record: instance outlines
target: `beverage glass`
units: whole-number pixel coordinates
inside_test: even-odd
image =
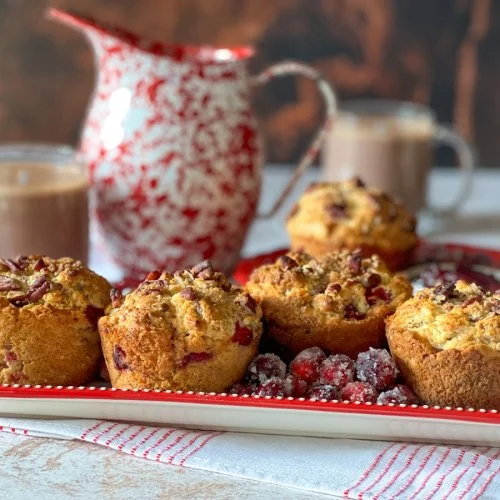
[[[67,256],[87,262],[88,258],[89,233],[87,192],[88,188],[86,169],[76,159],[74,150],[67,146],[43,144],[0,144],[0,257],[13,258],[19,255],[40,254],[56,258]]]
[[[422,105],[405,102],[382,100],[353,100],[341,103],[339,116],[324,142],[322,161],[323,179],[331,181],[341,180],[355,176],[359,177],[369,185],[373,185],[398,198],[414,213],[424,208],[436,215],[447,215],[455,213],[470,193],[474,164],[473,151],[464,138],[447,125],[437,123],[435,115],[431,109]],[[449,207],[437,208],[430,205],[427,198],[428,188],[428,178],[433,162],[433,143],[447,145],[456,150],[462,173],[461,186],[455,199]]]

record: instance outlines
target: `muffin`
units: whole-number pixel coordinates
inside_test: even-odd
[[[392,275],[379,257],[362,258],[361,253],[345,251],[328,254],[318,259],[301,252],[292,253],[279,257],[275,263],[257,268],[252,274],[246,288],[249,293],[262,307],[267,334],[278,343],[285,346],[294,353],[316,346],[332,353],[341,353],[354,356],[370,347],[379,347],[385,345],[384,320],[390,314],[411,295],[411,286],[405,277]]]
[[[500,409],[500,291],[495,294],[486,293],[475,284],[467,284],[463,281],[457,281],[421,291],[412,299],[403,304],[387,322],[387,337],[391,351],[406,381],[426,404],[446,406]]]
[[[100,342],[96,323],[110,302],[109,295],[110,287],[106,280],[91,271],[80,262],[69,258],[53,259],[47,257],[31,256],[13,259],[0,259],[0,383],[23,384],[77,385],[90,381],[96,373],[98,362],[101,356]]]
[[[366,187],[358,178],[347,181],[332,183],[323,182],[311,185],[291,211],[287,220],[287,227],[291,242],[291,251],[304,251],[316,257],[341,249],[355,249],[360,248],[365,256],[379,254],[391,270],[402,269],[408,265],[417,242],[415,217],[400,204],[378,189]]]
[[[247,366],[256,353],[262,330],[261,309],[250,296],[231,284],[224,275],[214,270],[210,262],[206,261],[189,269],[172,274],[152,272],[145,281],[123,299],[115,293],[113,308],[108,316],[101,318],[99,328],[103,350],[112,385],[119,388],[186,390],[212,392],[222,392],[242,377]]]

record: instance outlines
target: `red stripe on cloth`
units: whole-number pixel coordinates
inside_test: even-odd
[[[396,446],[396,443],[393,443],[382,450],[381,450],[367,470],[363,473],[355,484],[344,491],[343,494],[344,497],[348,497],[351,490],[352,490],[360,486],[369,476],[378,465],[382,459],[385,454],[392,448]]]
[[[87,429],[80,435],[80,439],[82,440],[86,440],[85,439],[90,432],[92,432],[105,423],[105,421],[99,421],[98,423],[91,427]]]
[[[16,429],[18,428],[0,426],[0,431],[5,432],[9,432],[18,434],[29,435],[29,434],[28,430],[24,429]]]
[[[118,438],[122,435],[133,426],[131,425],[127,425],[118,432],[116,433],[104,443],[106,447],[107,446],[110,446],[111,442]]]
[[[164,433],[153,445],[144,451],[143,456],[144,458],[148,458],[147,457],[152,450],[157,447],[165,441],[169,436],[175,432],[175,429],[170,429]]]
[[[124,447],[125,445],[129,443],[137,437],[145,428],[144,426],[141,426],[124,441],[118,445],[117,450],[121,451]]]
[[[409,499],[417,498],[417,495],[427,486],[429,482],[432,477],[439,469],[451,452],[452,450],[451,448],[447,448],[437,463],[427,475],[421,482],[420,486],[414,494]]]
[[[437,492],[441,487],[446,477],[453,473],[453,472],[459,465],[463,459],[466,452],[466,449],[461,449],[454,463],[449,467],[447,471],[442,474],[439,478],[434,488],[430,494],[425,498],[428,500],[432,498]]]
[[[173,460],[189,447],[193,445],[196,440],[204,436],[204,434],[196,433],[195,437],[194,437],[185,445],[175,452],[169,457],[166,459],[167,463],[172,464]]]
[[[372,500],[378,500],[378,498],[390,488],[397,480],[401,475],[410,465],[419,451],[425,446],[421,445],[415,447],[413,451],[408,457],[403,468],[402,466],[399,471],[389,480],[385,487],[374,496]]]
[[[158,452],[153,460],[157,461],[161,461],[161,456],[167,451],[171,449],[175,446],[190,433],[189,431],[185,432],[176,438],[164,449]]]
[[[442,500],[446,500],[456,489],[459,483],[466,473],[470,471],[471,469],[477,462],[481,456],[481,454],[479,453],[475,453],[471,461],[468,466],[464,467],[464,468],[460,474],[455,478],[450,487],[450,491],[448,493]]]
[[[138,443],[129,451],[130,454],[135,455],[136,450],[141,446],[144,444],[152,437],[157,433],[161,431],[161,429],[157,428],[155,428],[148,434]]]
[[[400,494],[408,489],[408,488],[425,467],[429,461],[436,450],[438,446],[432,446],[429,450],[427,454],[420,463],[420,464],[412,475],[403,486],[403,487],[398,490],[395,495],[390,497],[392,499],[397,498]]]
[[[409,444],[402,444],[389,460],[385,467],[379,474],[372,482],[372,483],[357,494],[358,498],[363,498],[363,495],[368,492],[377,484],[381,481],[383,477],[387,474],[394,463],[405,449],[408,448]]]
[[[487,472],[493,463],[495,459],[500,456],[500,452],[496,452],[493,456],[488,458],[485,465],[480,469],[479,469],[466,486],[463,492],[458,496],[457,500],[461,500],[470,492],[472,488],[483,473]]]
[[[485,491],[493,479],[500,471],[500,466],[498,466],[493,472],[486,480],[483,485],[478,491],[476,495],[471,499],[473,500],[477,500]]]
[[[217,432],[211,434],[202,442],[195,448],[179,461],[179,466],[183,466],[187,460],[197,453],[210,441],[214,438],[224,433],[220,432]]]
[[[118,423],[114,423],[109,426],[101,432],[95,436],[92,440],[95,444],[103,436],[113,429],[119,425]]]

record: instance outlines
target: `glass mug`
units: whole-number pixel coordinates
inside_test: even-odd
[[[324,180],[335,181],[357,176],[369,185],[373,185],[394,196],[404,203],[408,209],[415,213],[423,208],[435,215],[441,216],[455,213],[469,195],[472,187],[472,174],[475,166],[473,153],[471,148],[464,138],[447,125],[437,124],[435,115],[432,110],[422,105],[405,102],[366,99],[341,102],[340,113],[332,129],[325,140],[322,159],[322,175]],[[449,207],[441,208],[431,207],[427,199],[428,185],[428,175],[433,164],[432,146],[434,142],[450,146],[457,152],[462,174],[460,189],[454,201]]]
[[[65,146],[38,144],[9,144],[0,146],[0,258],[14,258],[19,255],[40,254],[56,258],[68,256],[86,262],[88,261],[89,232],[87,191],[88,185],[85,167],[76,160],[74,149]]]

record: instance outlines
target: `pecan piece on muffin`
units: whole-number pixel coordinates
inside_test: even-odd
[[[91,271],[80,262],[69,258],[55,259],[34,255],[15,259],[0,259],[0,383],[23,384],[79,385],[90,381],[96,374],[101,353],[97,322],[110,302],[109,296],[110,286],[106,280]]]
[[[249,295],[231,284],[224,275],[216,271],[210,262],[205,261],[189,269],[171,274],[150,273],[145,281],[136,289],[122,299],[113,294],[113,308],[108,316],[100,319],[99,326],[103,350],[111,381],[114,387],[123,388],[187,390],[211,392],[222,392],[242,377],[247,366],[255,355],[262,331],[261,309]]]
[[[479,286],[460,281],[422,290],[414,298],[403,304],[387,322],[387,337],[391,351],[407,383],[414,390],[424,403],[432,405],[494,409],[500,409],[500,296],[483,291]]]
[[[328,254],[318,259],[301,252],[280,256],[274,264],[262,266],[253,272],[246,286],[249,293],[262,307],[267,334],[280,344],[295,353],[310,347],[316,346],[333,353],[341,353],[354,356],[370,347],[379,347],[385,345],[385,319],[399,305],[411,296],[411,286],[405,277],[392,275],[378,256],[363,258],[360,253],[345,251]]]
[[[418,240],[415,232],[416,224],[415,217],[400,204],[378,189],[367,187],[357,178],[347,181],[331,183],[323,182],[312,185],[302,196],[290,213],[287,222],[287,227],[290,237],[292,250],[302,250],[316,257],[341,249],[352,249],[360,248],[365,256],[380,255],[389,267],[394,270],[403,269],[410,261]]]

